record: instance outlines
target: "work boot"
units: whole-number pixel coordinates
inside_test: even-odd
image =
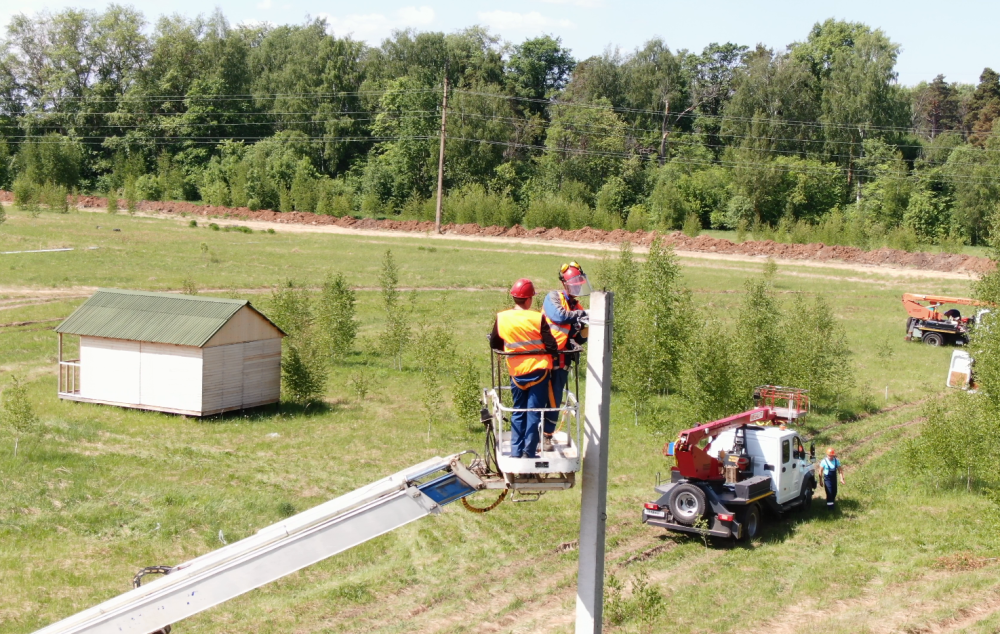
[[[542,452],[553,451],[553,443],[552,438],[553,438],[551,434],[543,434]]]

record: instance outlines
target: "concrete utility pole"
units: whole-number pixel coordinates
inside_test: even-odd
[[[440,135],[439,165],[438,176],[435,227],[435,233],[440,235],[441,231],[442,206],[443,194],[443,179],[445,148],[446,132],[446,124],[448,85],[447,69],[444,79],[442,109],[442,117]]]
[[[606,509],[608,473],[608,453],[613,321],[613,292],[593,292],[590,301],[590,324],[585,395],[581,514],[579,545],[579,562],[576,619],[576,634],[598,634],[602,633],[603,607],[603,586],[605,565]]]

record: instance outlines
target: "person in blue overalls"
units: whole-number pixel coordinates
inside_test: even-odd
[[[840,483],[845,483],[842,465],[836,455],[836,451],[832,448],[828,448],[826,457],[821,461],[820,466],[822,470],[823,479],[826,496],[826,503],[828,508],[834,508],[837,492],[837,478],[839,474]]]

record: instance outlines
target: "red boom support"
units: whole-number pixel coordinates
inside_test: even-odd
[[[683,477],[702,480],[723,480],[724,476],[722,465],[716,457],[710,456],[704,448],[698,446],[705,438],[714,437],[727,430],[758,422],[767,423],[773,422],[777,417],[772,407],[759,407],[748,411],[715,421],[681,432],[679,440],[673,445],[677,468]]]

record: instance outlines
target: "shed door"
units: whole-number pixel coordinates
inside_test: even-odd
[[[81,337],[80,344],[81,374],[81,384],[80,393],[82,397],[109,402],[134,405],[140,403],[140,342],[90,337]]]

